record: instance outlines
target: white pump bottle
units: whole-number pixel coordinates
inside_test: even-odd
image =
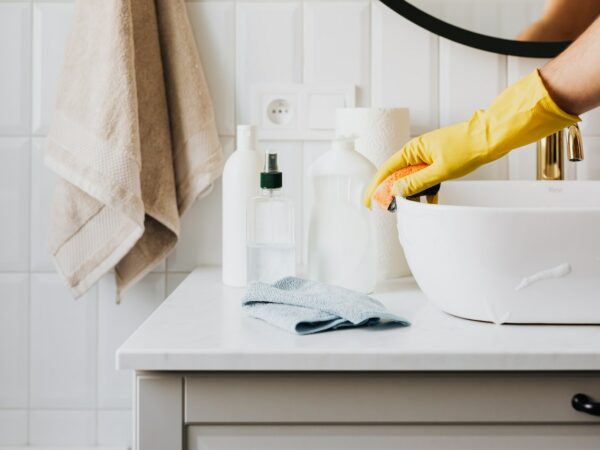
[[[239,125],[237,129],[237,148],[227,161],[224,168],[223,177],[222,218],[222,250],[223,254],[222,275],[223,283],[230,286],[241,287],[246,286],[247,266],[246,219],[246,211],[248,199],[259,194],[260,174],[263,163],[263,155],[257,151],[256,127],[249,125]]]

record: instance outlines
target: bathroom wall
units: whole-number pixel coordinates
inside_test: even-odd
[[[44,138],[51,120],[55,88],[73,10],[73,2],[45,0],[0,1],[0,447],[24,445],[49,446],[76,445],[83,447],[99,444],[124,449],[130,441],[130,374],[114,371],[114,350],[191,270],[200,265],[212,265],[220,263],[220,185],[208,197],[199,201],[184,219],[181,242],[170,258],[128,293],[119,307],[114,304],[114,284],[107,276],[81,300],[73,301],[55,274],[46,250],[47,217],[55,178],[42,164]],[[232,152],[235,124],[249,121],[249,88],[254,82],[340,82],[356,84],[359,106],[407,106],[411,109],[413,135],[469,117],[473,110],[484,106],[504,87],[544,61],[500,56],[464,47],[439,38],[410,24],[375,0],[315,1],[206,1],[189,1],[189,10],[212,93],[225,152]],[[305,222],[303,176],[309,163],[328,148],[326,142],[289,141],[261,143],[280,152],[288,191],[297,201],[300,246]],[[478,171],[471,178],[534,178],[534,153],[529,147]],[[600,113],[591,113],[584,122],[588,160],[579,167],[579,178],[600,179]]]

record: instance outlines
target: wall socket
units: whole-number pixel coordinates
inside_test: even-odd
[[[276,84],[254,84],[251,89],[252,113],[251,119],[253,124],[257,125],[259,139],[266,140],[328,140],[333,138],[335,133],[335,108],[355,107],[355,85],[334,85]]]

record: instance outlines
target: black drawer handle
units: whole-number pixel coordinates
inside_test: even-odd
[[[600,416],[600,403],[594,402],[587,395],[579,393],[575,395],[572,399],[572,405],[575,410],[592,415],[596,416]]]

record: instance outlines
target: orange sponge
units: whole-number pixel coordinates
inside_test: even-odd
[[[374,193],[372,198],[383,210],[388,210],[394,199],[394,195],[392,192],[393,185],[402,178],[427,167],[427,164],[418,164],[416,165],[408,166],[397,171],[387,177],[379,186]]]

